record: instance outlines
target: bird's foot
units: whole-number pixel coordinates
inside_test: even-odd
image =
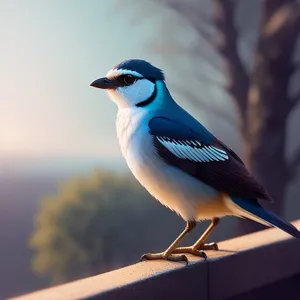
[[[181,247],[174,249],[173,253],[176,254],[182,253],[186,253],[201,257],[205,258],[206,260],[207,256],[206,253],[202,250],[195,249],[191,246],[189,247]]]
[[[187,264],[188,264],[188,260],[186,256],[184,255],[176,255],[165,252],[160,252],[162,253],[149,253],[142,255],[141,260],[141,261],[146,260],[153,260],[162,259],[175,262],[184,262]]]
[[[203,244],[202,247],[201,245],[199,249],[202,250],[214,250],[218,251],[219,250],[218,245],[216,242],[213,242],[208,244]]]
[[[199,247],[197,248],[193,246],[186,247],[182,247],[176,248],[173,252],[174,254],[187,253],[205,258],[207,257],[206,253],[202,250],[219,250],[217,243],[210,243],[208,244],[203,244]]]

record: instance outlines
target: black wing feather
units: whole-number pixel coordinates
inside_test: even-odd
[[[158,155],[167,163],[182,170],[192,176],[204,182],[217,190],[225,192],[232,196],[244,197],[250,199],[262,199],[272,202],[271,198],[263,187],[255,179],[249,172],[242,161],[236,153],[210,134],[208,139],[208,131],[204,128],[206,130],[203,134],[197,133],[192,130],[186,125],[177,123],[173,119],[168,122],[166,118],[154,118],[149,122],[150,132],[153,137],[153,142]],[[179,143],[181,140],[198,141],[204,146],[213,146],[226,152],[228,156],[228,160],[220,161],[199,162],[188,159],[179,158],[166,148],[158,139],[163,136],[171,139]],[[165,126],[161,127],[162,123]]]

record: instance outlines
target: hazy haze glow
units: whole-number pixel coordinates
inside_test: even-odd
[[[20,156],[43,157],[54,156],[77,157],[121,157],[115,133],[115,116],[117,108],[108,98],[105,92],[88,86],[92,81],[103,76],[115,65],[124,59],[133,58],[142,58],[150,61],[164,70],[173,94],[182,106],[188,102],[181,96],[177,98],[173,88],[178,82],[183,86],[187,80],[201,95],[202,99],[215,99],[220,98],[221,89],[208,89],[206,85],[191,79],[195,65],[194,59],[189,59],[188,51],[182,51],[178,60],[175,39],[187,49],[197,39],[194,31],[178,19],[174,28],[170,19],[174,20],[174,13],[149,1],[138,4],[130,0],[83,1],[79,0],[51,1],[29,0],[1,0],[0,5],[0,34],[1,38],[0,61],[0,156]],[[198,68],[206,74],[211,73],[215,80],[218,76],[212,73],[211,67],[203,60],[199,60]],[[209,119],[205,109],[202,120]],[[166,30],[167,26],[171,26],[172,31]],[[208,97],[204,97],[202,93],[209,93]],[[165,52],[164,46],[168,54],[157,55]]]
[[[150,59],[145,50],[145,43],[142,38],[145,32],[151,34],[151,20],[138,26],[131,25],[130,19],[134,17],[123,9],[118,10],[118,1],[77,1],[1,0],[0,5],[0,33],[2,41],[0,51],[0,155],[30,155],[35,156],[62,155],[75,156],[79,155],[116,156],[120,153],[116,141],[114,124],[116,109],[115,105],[109,101],[107,95],[102,91],[89,87],[90,82],[99,77],[105,75],[110,68],[120,61],[132,57],[138,57]]]

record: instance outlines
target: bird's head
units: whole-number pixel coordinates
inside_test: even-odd
[[[158,95],[159,91],[164,89],[164,74],[160,69],[143,60],[136,59],[133,59],[122,62],[109,71],[105,77],[96,80],[89,85],[97,88],[106,89],[111,99],[117,104],[119,108],[130,107],[143,107],[152,103]]]

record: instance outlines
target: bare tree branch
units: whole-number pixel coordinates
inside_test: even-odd
[[[203,47],[199,47],[199,43],[187,46],[180,45],[170,34],[168,30],[170,29],[163,25],[160,30],[163,35],[165,36],[163,40],[161,39],[152,40],[146,43],[148,48],[157,53],[161,53],[163,52],[166,56],[166,60],[170,56],[187,56],[192,59],[201,62],[201,61],[209,64],[213,71],[217,73],[223,73],[221,67],[221,60],[218,53],[216,51],[212,52],[211,49],[206,49]],[[198,76],[198,69],[194,69],[194,76]],[[210,80],[213,81],[213,79]]]
[[[198,33],[202,38],[212,46],[213,46],[213,42],[211,34],[206,30],[209,26],[213,27],[212,21],[209,16],[208,16],[202,12],[200,5],[196,2],[194,6],[193,3],[187,3],[186,1],[178,0],[164,0],[163,3],[164,4],[178,13],[185,18]]]
[[[189,52],[192,55],[199,58],[200,57],[210,64],[210,65],[215,71],[219,73],[223,73],[222,68],[222,63],[217,60],[220,60],[215,58],[215,56],[218,56],[219,56],[217,51],[215,51],[216,55],[214,56],[211,50],[206,51],[204,50],[208,50],[201,47],[198,46],[200,45],[197,45],[190,47]],[[182,53],[185,54],[187,53]]]
[[[203,38],[218,51],[223,58],[225,63],[226,74],[228,74],[228,79],[227,90],[232,96],[242,117],[245,115],[247,104],[247,100],[249,85],[249,77],[238,53],[237,41],[238,37],[234,22],[234,16],[237,0],[213,0],[214,10],[214,20],[204,14],[197,2],[195,4],[180,0],[164,0],[163,3],[174,10],[178,12],[188,20],[190,24],[194,27],[201,37]],[[218,38],[217,41],[213,40],[210,34],[204,29],[209,26],[214,26],[217,31]]]
[[[242,117],[242,118],[246,115],[249,84],[249,77],[239,55],[237,42],[238,36],[234,22],[235,18],[234,13],[235,15],[236,1],[234,0],[213,0],[214,10],[214,19],[217,31],[218,38],[215,45],[218,51],[224,59],[225,67],[228,78],[227,90],[232,95]]]
[[[163,0],[162,2],[169,7],[177,11],[181,14],[189,18],[193,14],[198,18],[193,18],[198,23],[200,19],[206,22],[211,24],[212,22],[211,18],[203,12],[203,6],[199,5],[198,1],[194,1],[194,4],[190,1],[174,0]]]
[[[289,180],[290,182],[296,179],[297,178],[297,174],[300,168],[300,146],[295,152],[292,158],[289,162],[288,164],[289,168]]]

